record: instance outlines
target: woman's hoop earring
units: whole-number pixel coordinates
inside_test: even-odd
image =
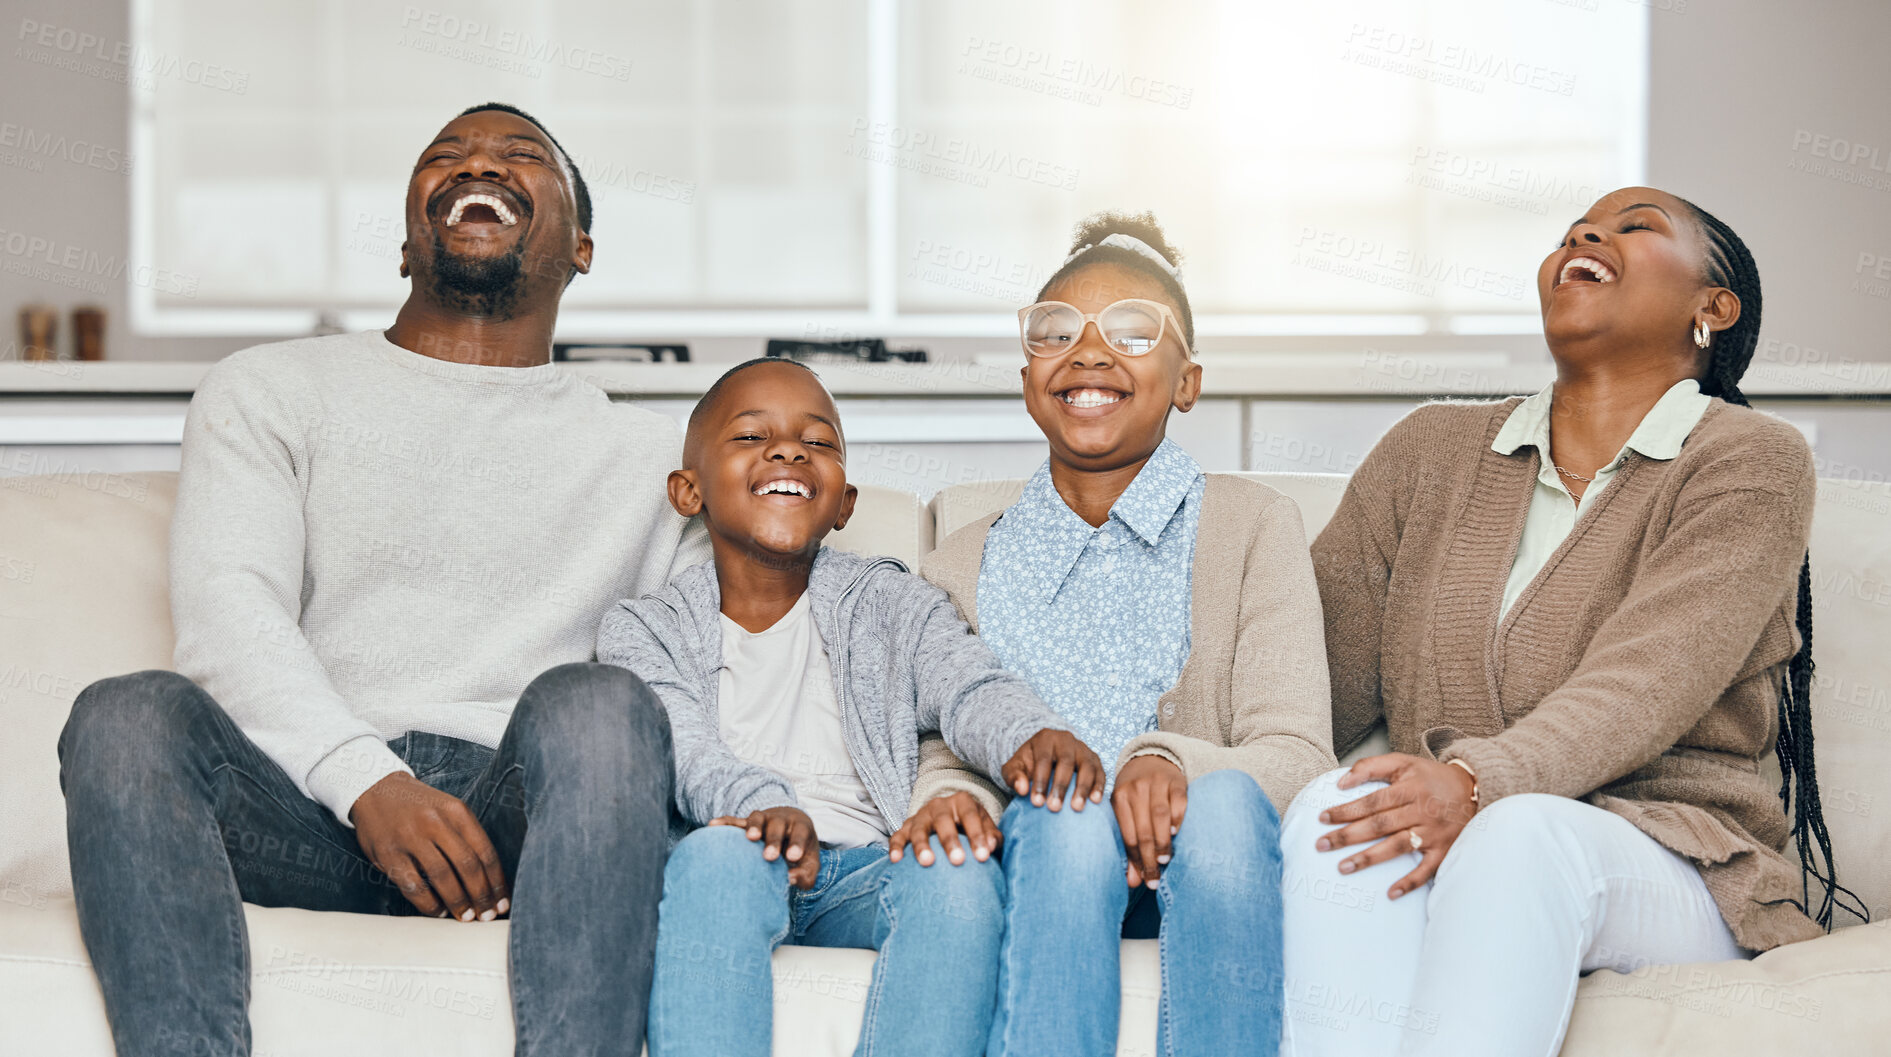
[[[1694,330],[1693,338],[1697,347],[1704,350],[1710,347],[1711,341],[1711,331],[1706,320],[1697,320]]]

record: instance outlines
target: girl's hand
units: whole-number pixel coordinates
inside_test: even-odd
[[[1171,839],[1182,823],[1187,804],[1187,777],[1180,768],[1160,755],[1148,754],[1134,757],[1123,765],[1117,776],[1112,802],[1129,861],[1126,880],[1129,887],[1156,887],[1163,867],[1171,860]]]
[[[1003,841],[1000,829],[977,799],[965,791],[955,791],[934,798],[912,813],[889,838],[889,860],[897,864],[904,856],[906,847],[910,844],[921,867],[933,865],[934,858],[929,839],[936,834],[948,860],[955,866],[966,861],[959,837],[962,832],[976,859],[984,863]]]
[[[790,863],[788,877],[791,883],[804,890],[812,888],[818,878],[820,848],[811,819],[797,807],[779,806],[754,812],[746,818],[719,816],[708,824],[714,826],[732,826],[744,828],[748,839],[762,844],[762,855],[767,862],[784,858]]]
[[[1051,811],[1059,811],[1068,789],[1072,809],[1082,811],[1086,800],[1100,803],[1105,782],[1104,769],[1096,754],[1070,731],[1047,729],[1039,731],[1022,744],[1001,770],[1002,777],[1017,796],[1029,796],[1035,806],[1048,806]]]
[[[1387,787],[1321,813],[1320,822],[1344,826],[1322,837],[1315,846],[1322,851],[1378,840],[1376,844],[1340,863],[1339,872],[1350,873],[1416,850],[1421,856],[1421,865],[1393,884],[1387,893],[1393,900],[1428,882],[1478,807],[1473,797],[1474,781],[1462,768],[1399,752],[1360,759],[1337,784],[1344,790],[1368,781],[1387,781]],[[1421,844],[1414,848],[1411,834],[1417,834]]]

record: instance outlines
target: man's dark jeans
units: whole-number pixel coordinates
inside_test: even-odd
[[[370,914],[419,913],[361,851],[354,832],[301,792],[202,689],[175,672],[149,671],[100,681],[80,694],[59,743],[74,886],[83,937],[101,985],[119,1057],[249,1055],[249,950],[242,903]],[[510,976],[518,1055],[637,1055],[642,1045],[665,860],[673,776],[669,724],[650,691],[628,671],[599,664],[567,664],[546,671],[524,690],[497,750],[438,735],[411,732],[389,743],[422,781],[465,801],[491,838],[511,885]],[[442,921],[440,928],[479,927]]]

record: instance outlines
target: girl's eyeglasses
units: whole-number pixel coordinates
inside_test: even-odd
[[[1059,301],[1038,302],[1019,311],[1021,341],[1028,355],[1044,357],[1061,355],[1079,342],[1086,326],[1094,322],[1101,337],[1114,351],[1127,356],[1142,356],[1155,349],[1172,325],[1179,338],[1183,331],[1172,310],[1160,302],[1147,299],[1131,298],[1117,301],[1092,314],[1081,313],[1075,306]]]

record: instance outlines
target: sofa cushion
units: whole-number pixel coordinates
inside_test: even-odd
[[[1883,1000],[1891,985],[1891,923],[1881,922],[1778,948],[1753,960],[1649,967],[1625,975],[1603,970],[1584,978],[1561,1057],[1660,1057],[1675,1054],[1727,1057],[1738,1054],[1815,1054],[1821,1057],[1858,1057],[1885,1053],[1891,1034],[1891,1008]]]
[[[916,570],[921,559],[933,546],[934,530],[931,510],[916,495],[897,489],[859,484],[855,512],[846,528],[829,534],[826,543],[836,548],[871,555],[887,555],[898,559]]]
[[[282,1057],[382,1057],[438,1052],[474,1057],[510,1053],[512,1028],[506,976],[506,923],[464,925],[423,918],[385,918],[245,906],[252,951],[252,1020],[256,1053]],[[1891,1033],[1891,1010],[1880,999],[1891,985],[1891,924],[1879,924],[1777,949],[1753,961],[1654,967],[1626,975],[1598,972],[1582,981],[1562,1057],[1653,1057],[1671,1054],[1815,1053],[1830,1057],[1876,1053]],[[108,1057],[113,1053],[101,999],[69,900],[0,900],[0,1053]],[[840,1057],[853,1051],[874,956],[870,951],[782,947],[774,957],[776,1055]],[[1159,968],[1155,941],[1127,941],[1123,946],[1120,1055],[1155,1053]]]
[[[58,783],[57,739],[76,693],[98,678],[172,664],[172,636],[166,579],[168,527],[176,486],[174,473],[11,477],[0,479],[0,605],[0,744],[0,801],[6,804],[0,848],[0,882],[13,899],[59,895],[70,892],[63,800]]]
[[[416,917],[391,918],[245,906],[251,946],[252,1018],[255,1053],[272,1057],[402,1057],[429,1052],[471,1057],[511,1054],[512,1019],[506,975],[508,923],[463,924]],[[67,900],[0,901],[0,1053],[108,1057],[113,1053],[101,996],[80,937],[74,908]],[[875,954],[864,950],[782,947],[773,960],[776,1055],[843,1057],[854,1050]],[[1122,1054],[1155,1053],[1158,974],[1156,941],[1129,941],[1123,955]]]

